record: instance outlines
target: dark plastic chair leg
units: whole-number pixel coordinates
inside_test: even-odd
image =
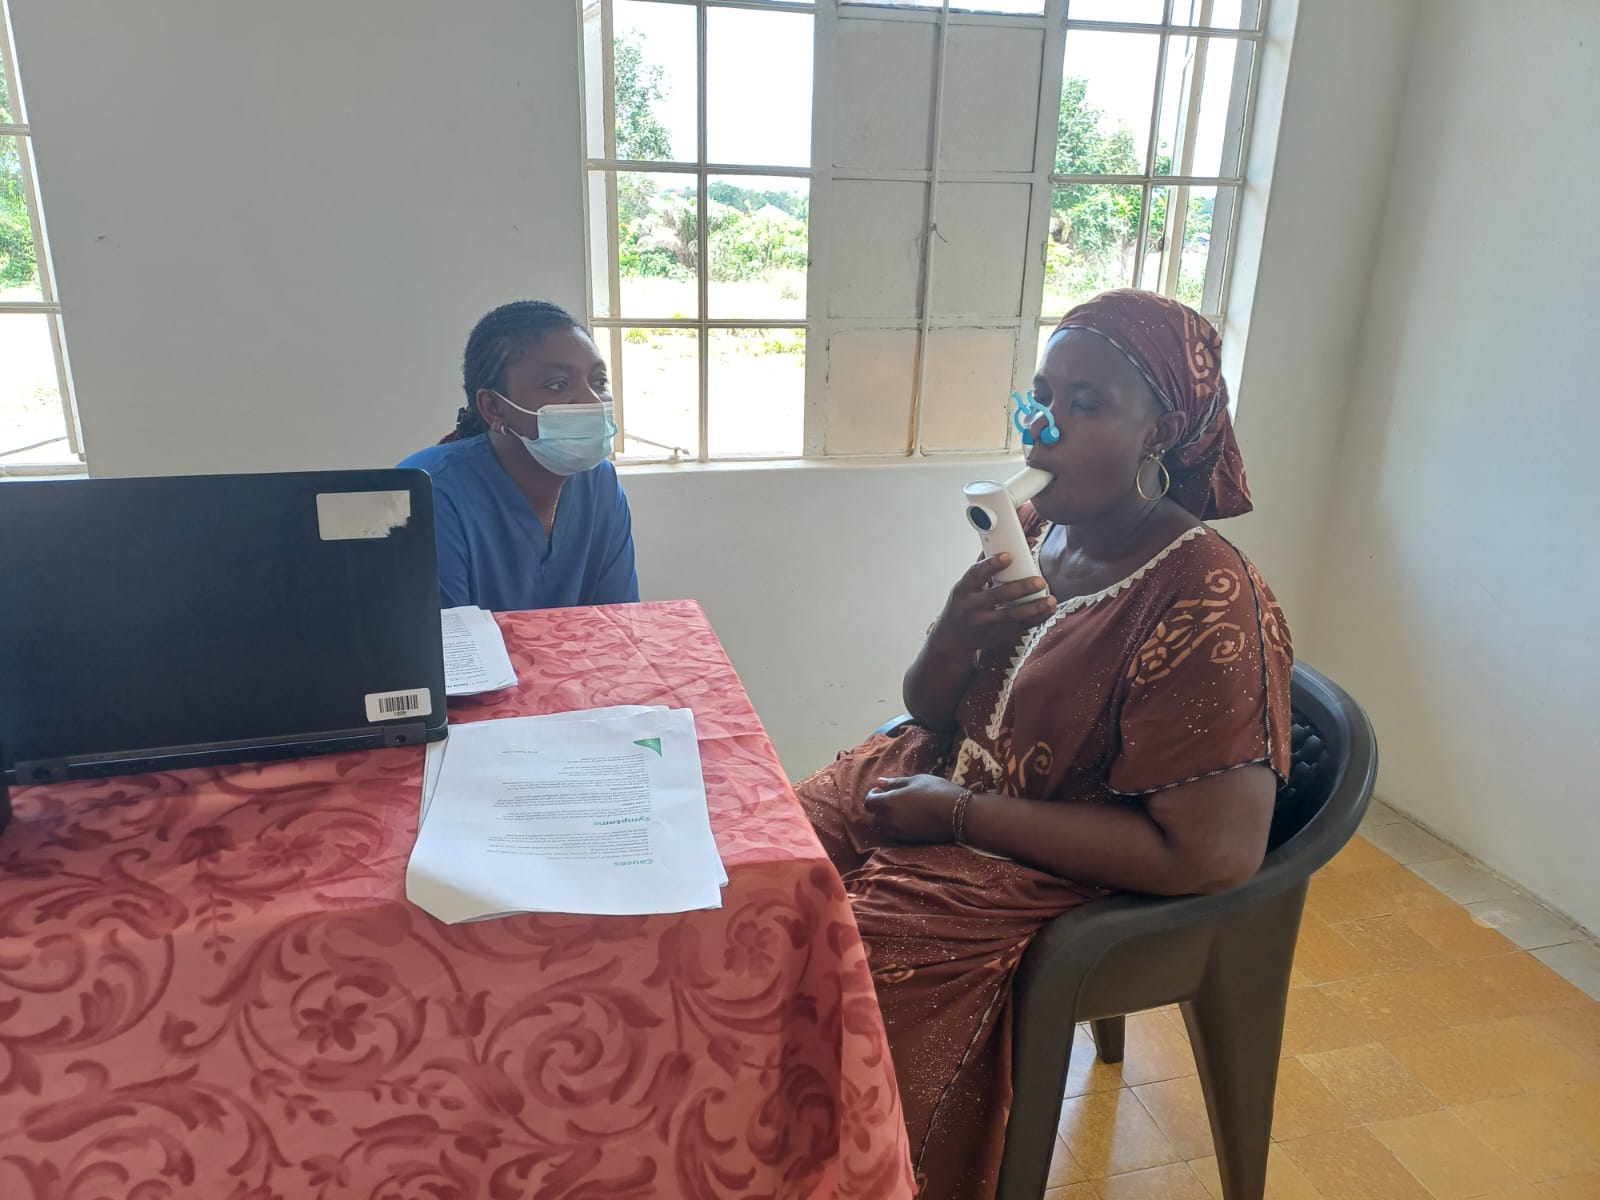
[[[1014,1093],[1005,1136],[1005,1146],[995,1200],[1039,1200],[1043,1196],[1056,1139],[1072,1044],[1076,1029],[1069,1012],[1061,1019],[1051,1022],[1047,1013],[1028,1013],[1025,1003],[1017,1024],[1025,1027],[1018,1042],[1023,1049],[1013,1068]]]
[[[1125,1044],[1126,1020],[1124,1016],[1108,1017],[1092,1021],[1093,1036],[1099,1060],[1104,1063],[1113,1064],[1122,1062],[1124,1058]]]
[[[1263,1200],[1277,1076],[1292,954],[1307,886],[1303,883],[1235,918],[1236,924],[1213,944],[1206,976],[1194,998],[1182,1004],[1208,1110],[1225,1200]]]

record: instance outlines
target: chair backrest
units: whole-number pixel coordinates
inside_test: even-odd
[[[1367,715],[1343,689],[1312,667],[1296,662],[1291,687],[1293,715],[1290,776],[1279,788],[1263,873],[1276,873],[1292,862],[1294,875],[1306,875],[1323,865],[1348,841],[1364,816],[1377,774],[1377,744]]]

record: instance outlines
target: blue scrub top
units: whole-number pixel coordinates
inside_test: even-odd
[[[475,605],[495,612],[633,602],[639,599],[629,507],[610,461],[567,479],[560,496],[553,537],[549,540],[530,504],[496,458],[486,436],[480,436],[423,449],[400,462],[399,467],[424,469],[432,479],[441,607]]]

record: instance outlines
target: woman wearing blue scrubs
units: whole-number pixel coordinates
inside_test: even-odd
[[[477,322],[462,361],[467,405],[458,411],[456,431],[441,444],[416,452],[398,465],[425,469],[432,477],[441,607],[472,605],[498,611],[634,602],[639,599],[629,508],[609,456],[615,429],[606,367],[589,335],[569,313],[546,301],[521,301],[499,307]]]

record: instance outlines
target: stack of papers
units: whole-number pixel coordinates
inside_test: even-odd
[[[679,912],[718,907],[727,877],[711,831],[693,717],[689,710],[627,706],[537,717],[497,719],[452,726],[448,741],[429,745],[418,834],[407,869],[407,898],[440,920],[451,924],[528,911],[621,915]]]
[[[469,696],[514,686],[518,680],[507,653],[502,633],[491,613],[478,607],[469,606],[441,610],[446,694],[450,696]]]

